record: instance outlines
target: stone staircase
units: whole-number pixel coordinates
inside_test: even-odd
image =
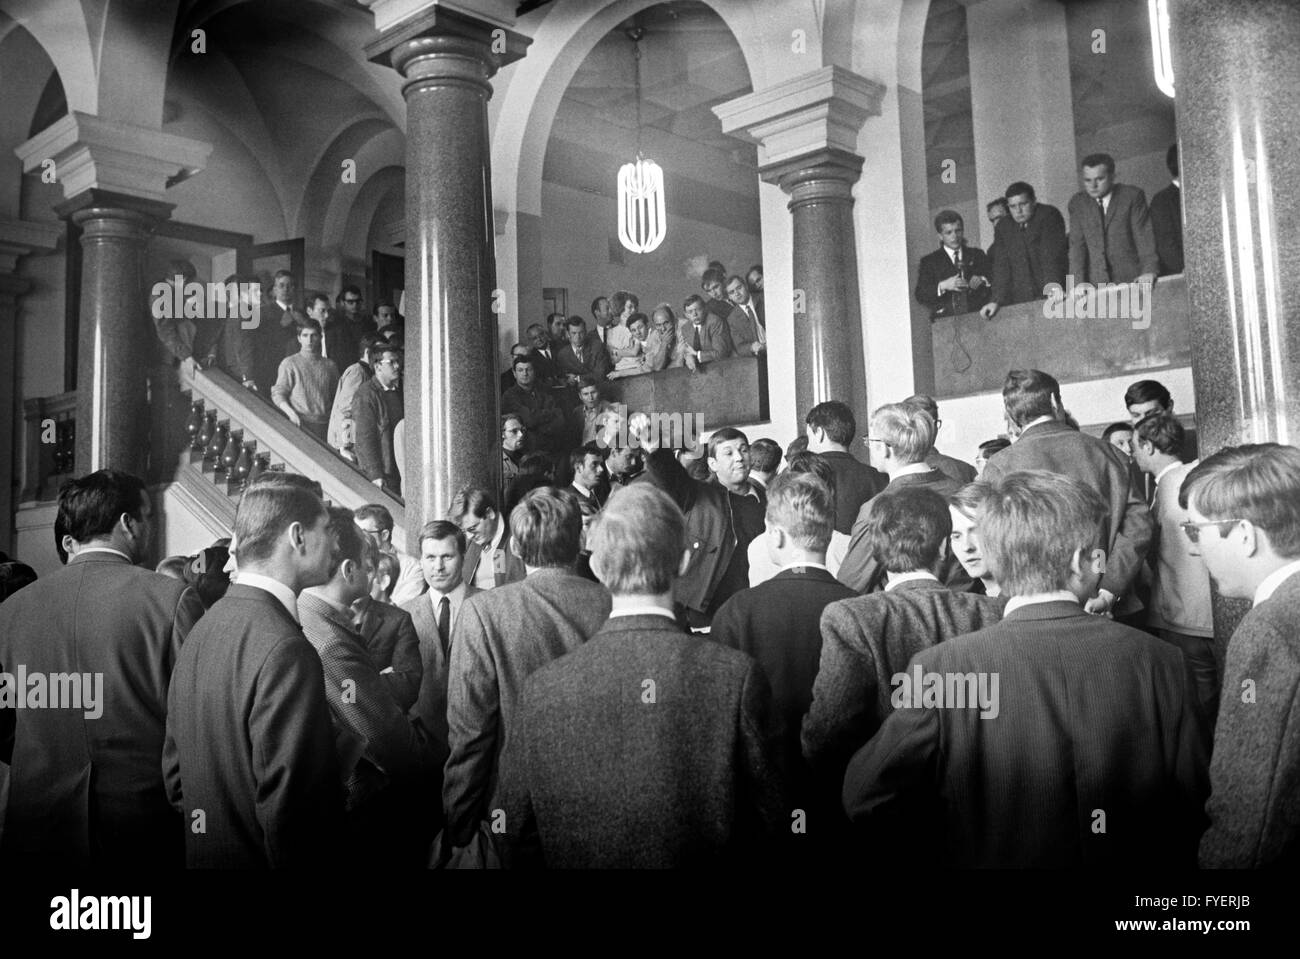
[[[246,389],[222,370],[197,370],[188,390],[190,409],[174,478],[208,513],[232,527],[240,495],[249,481],[264,472],[282,470],[303,474],[321,482],[326,501],[353,509],[368,503],[380,503],[389,509],[394,519],[393,543],[400,549],[405,549],[405,510],[402,501],[379,489],[325,444],[291,424],[266,398]]]

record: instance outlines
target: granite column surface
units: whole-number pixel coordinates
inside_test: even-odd
[[[499,386],[497,376],[496,274],[487,104],[492,92],[490,79],[501,65],[522,56],[523,37],[465,16],[439,10],[383,36],[367,50],[377,62],[387,63],[403,75],[407,115],[406,144],[406,301],[407,333],[404,377],[405,461],[401,468],[408,530],[413,543],[426,520],[443,517],[457,488],[471,482],[494,490],[499,483],[500,453]]]

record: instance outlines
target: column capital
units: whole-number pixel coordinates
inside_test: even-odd
[[[0,217],[0,278],[12,273],[21,257],[34,253],[49,253],[55,250],[64,229],[61,223],[38,222]]]
[[[89,233],[118,236],[129,239],[142,238],[155,223],[169,218],[174,205],[110,191],[91,188],[54,207],[55,213],[64,219],[70,219]]]
[[[768,167],[763,172],[763,180],[777,184],[792,197],[789,209],[811,202],[835,201],[852,204],[852,187],[858,179],[865,159],[854,153],[827,148],[795,160]]]
[[[481,20],[492,26],[513,27],[515,23],[515,2],[511,0],[359,0],[363,5],[369,7],[375,18],[375,28],[382,33],[424,14],[435,7]]]
[[[499,69],[522,58],[532,39],[492,21],[465,12],[452,5],[439,3],[427,7],[383,30],[378,37],[365,47],[364,54],[371,62],[393,68],[413,83],[433,78],[482,84],[491,92],[487,82]]]
[[[714,107],[724,132],[757,144],[760,174],[766,182],[776,182],[792,163],[806,165],[809,158],[822,154],[842,157],[855,155],[858,134],[867,117],[880,115],[885,86],[836,65],[830,65]]]
[[[93,188],[151,200],[162,200],[167,188],[202,170],[212,149],[212,144],[74,111],[19,146],[14,151],[21,161],[24,173],[45,170],[47,161],[53,161],[55,177],[63,186],[65,198],[70,199]]]

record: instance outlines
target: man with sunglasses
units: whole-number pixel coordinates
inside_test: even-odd
[[[1182,483],[1179,499],[1190,516],[1181,526],[1223,596],[1251,600],[1253,605],[1230,639],[1210,771],[1211,795],[1206,807],[1211,823],[1201,841],[1199,858],[1202,868],[1294,867],[1300,863],[1300,621],[1300,448],[1270,443],[1226,448],[1203,460]]]

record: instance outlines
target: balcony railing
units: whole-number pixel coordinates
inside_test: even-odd
[[[1132,375],[1165,368],[1191,365],[1186,279],[1181,274],[1158,279],[1149,297],[1133,297],[1131,287],[1120,296],[1115,288],[1102,287],[1091,301],[1066,303],[1049,314],[1047,301],[1043,300],[1003,307],[991,321],[972,313],[934,320],[932,331],[935,371],[935,394],[939,399],[1001,391],[1008,370],[1015,368],[1040,368],[1065,383]]]

